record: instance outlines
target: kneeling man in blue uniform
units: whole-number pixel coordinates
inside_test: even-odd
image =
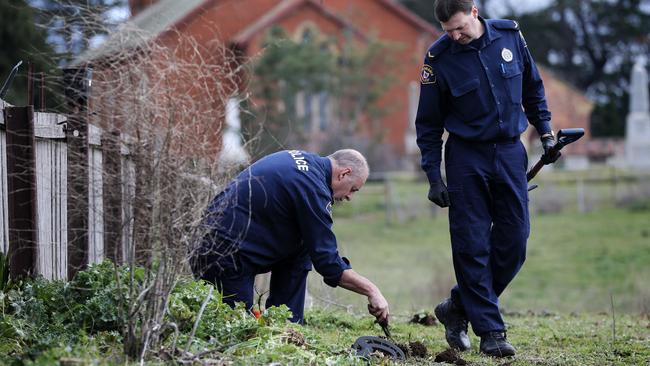
[[[307,275],[313,265],[328,286],[339,286],[368,297],[368,311],[382,324],[387,324],[389,315],[388,303],[376,285],[353,270],[348,260],[339,256],[336,238],[332,230],[332,205],[351,198],[364,184],[370,172],[366,160],[357,150],[344,149],[325,157],[299,150],[288,150],[277,152],[260,159],[242,172],[211,202],[203,223],[207,233],[191,258],[195,275],[215,284],[222,293],[224,301],[232,305],[236,302],[244,302],[249,309],[254,303],[254,279],[257,274],[271,272],[270,291],[266,306],[287,305],[293,314],[291,321],[302,323],[303,317]]]
[[[515,355],[515,349],[506,339],[506,328],[499,310],[499,297],[520,269],[525,259],[527,239],[530,231],[526,172],[527,154],[519,136],[531,123],[540,136],[547,161],[554,143],[542,80],[517,23],[511,20],[482,19],[472,0],[436,0],[435,14],[445,32],[427,51],[421,75],[420,99],[416,120],[417,142],[422,154],[422,165],[430,184],[428,199],[442,207],[448,207],[453,261],[457,284],[451,291],[451,296],[436,307],[435,314],[444,325],[449,345],[460,350],[471,348],[466,326],[469,320],[476,335],[481,336],[480,351],[485,354],[498,357]],[[444,152],[448,189],[441,177],[442,137],[445,129],[449,133]]]

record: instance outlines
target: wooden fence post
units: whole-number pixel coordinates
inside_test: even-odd
[[[89,151],[88,134],[88,101],[90,90],[92,69],[87,68],[69,68],[64,70],[65,95],[68,108],[68,118],[66,131],[68,162],[68,194],[67,198],[68,216],[68,279],[73,279],[77,272],[81,270],[88,264],[89,190],[89,180],[88,155]]]
[[[122,216],[122,190],[123,184],[121,178],[122,167],[121,156],[120,135],[119,131],[115,130],[105,134],[102,144],[103,160],[103,196],[104,218],[104,242],[106,258],[118,264],[123,262],[123,251],[122,234],[125,223]]]
[[[25,107],[6,107],[5,112],[7,163],[8,212],[9,247],[8,252],[10,260],[10,277],[15,278],[25,277],[35,273],[37,256],[37,219],[35,151],[33,106]]]

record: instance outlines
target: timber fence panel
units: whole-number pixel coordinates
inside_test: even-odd
[[[67,276],[67,147],[65,141],[65,134],[62,124],[66,120],[63,116],[51,113],[35,113],[35,143],[37,214],[37,246],[38,254],[37,273],[48,279],[55,280],[65,280]]]
[[[0,252],[7,253],[8,251],[8,206],[7,175],[6,142],[6,137],[4,121],[4,112],[5,102],[0,99],[0,196]]]
[[[129,157],[128,149],[124,147],[121,149],[122,159],[121,167],[122,195],[122,257],[125,263],[132,263],[135,258],[134,227],[134,207],[136,187],[136,168],[135,164]]]
[[[4,114],[6,126],[8,211],[9,245],[8,251],[10,276],[16,279],[31,276],[37,271],[37,207],[36,184],[34,114],[32,106],[24,107],[7,107]]]
[[[89,138],[88,171],[89,184],[88,193],[88,216],[88,264],[101,263],[104,258],[104,220],[103,197],[103,156],[101,142],[102,129],[89,124],[88,128]]]

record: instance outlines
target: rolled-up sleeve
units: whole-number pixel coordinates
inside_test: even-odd
[[[349,261],[344,260],[338,253],[337,242],[335,235],[332,230],[332,218],[327,208],[330,201],[317,191],[313,190],[305,191],[305,196],[296,202],[296,208],[298,216],[299,227],[302,235],[304,245],[306,245],[314,267],[318,273],[322,275],[325,283],[330,286],[335,287],[339,284],[343,271],[351,268]]]

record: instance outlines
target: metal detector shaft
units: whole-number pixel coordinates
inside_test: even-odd
[[[584,128],[566,128],[558,131],[556,144],[553,147],[549,153],[553,156],[560,153],[560,150],[565,146],[576,141],[581,138],[584,134]],[[542,168],[545,164],[542,158],[527,172],[527,181],[532,180]],[[530,190],[534,189],[537,186],[531,186]]]

